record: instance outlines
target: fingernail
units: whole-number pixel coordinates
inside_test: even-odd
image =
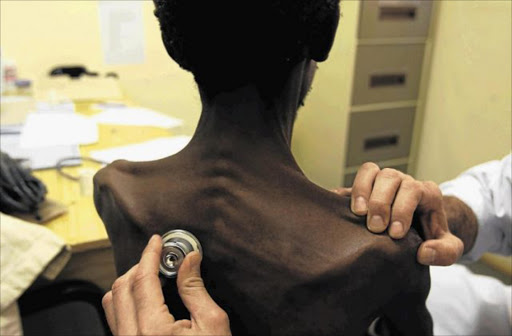
[[[188,266],[190,270],[199,270],[202,258],[200,253],[195,251],[193,252],[191,252],[188,256],[189,264]]]
[[[402,237],[404,232],[404,227],[402,223],[398,221],[394,221],[391,225],[389,231],[390,229],[389,233],[391,237],[397,239]]]
[[[366,200],[361,196],[360,196],[355,199],[354,207],[354,211],[358,213],[363,213],[367,211],[367,207]]]
[[[425,264],[431,265],[434,264],[436,256],[436,250],[435,250],[431,248],[425,248],[423,254],[423,258],[422,258]]]
[[[370,231],[375,232],[382,232],[385,228],[384,222],[382,217],[377,215],[373,216],[372,216],[370,220],[369,227]]]
[[[155,235],[152,235],[149,241],[149,243],[152,243],[156,238],[157,240],[158,235],[157,234],[153,234]]]

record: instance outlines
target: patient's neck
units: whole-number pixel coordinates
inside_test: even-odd
[[[252,85],[247,85],[228,92],[221,93],[210,99],[203,99],[203,110],[195,133],[190,146],[208,148],[210,152],[223,152],[227,151],[239,154],[250,152],[257,158],[265,153],[266,158],[271,155],[273,160],[287,161],[291,164],[297,166],[290,149],[293,125],[301,97],[302,74],[300,67],[292,75],[279,96],[273,104],[269,104],[261,96],[256,86]]]
[[[195,133],[194,138],[210,141],[220,137],[224,138],[228,137],[235,138],[240,141],[249,140],[273,141],[274,145],[290,147],[291,137],[295,111],[281,106],[266,106],[255,88],[246,86],[227,93],[220,94],[211,101],[204,105],[202,113]]]

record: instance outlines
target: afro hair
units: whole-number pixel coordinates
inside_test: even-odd
[[[155,14],[159,21],[164,44],[170,56],[184,69],[192,72],[198,85],[207,92],[211,93],[236,87],[248,82],[267,83],[270,78],[274,85],[284,78],[292,66],[307,58],[323,61],[328,56],[312,55],[311,46],[317,43],[322,43],[322,39],[333,38],[322,33],[322,26],[326,24],[336,27],[339,10],[339,0],[155,0]]]

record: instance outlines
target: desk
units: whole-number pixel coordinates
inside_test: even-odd
[[[68,213],[43,224],[68,243],[72,248],[72,252],[82,252],[109,247],[110,243],[104,226],[95,209],[92,196],[81,196],[79,182],[70,180],[58,174],[56,170],[43,170],[34,172],[34,175],[41,179],[47,187],[48,191],[47,197],[65,204],[68,208]],[[80,147],[81,156],[89,156],[90,151],[124,145],[137,143],[171,135],[169,130],[153,127],[106,125],[99,124],[99,140],[97,144]],[[77,112],[87,115],[92,115],[100,111],[91,109],[92,103],[78,103],[76,107]],[[77,175],[80,168],[89,167],[97,170],[102,167],[98,164],[84,162],[82,166],[65,168],[66,172]]]

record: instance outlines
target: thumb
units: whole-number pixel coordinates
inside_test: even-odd
[[[331,190],[333,192],[341,196],[350,196],[352,191],[352,188],[339,187]]]
[[[220,308],[213,300],[206,290],[200,272],[200,265],[202,258],[199,252],[192,252],[187,255],[180,268],[178,273],[177,284],[179,294],[185,306],[190,313],[191,319],[200,325],[211,317],[212,313],[220,309]]]
[[[464,248],[463,242],[457,237],[452,234],[447,232],[437,239],[428,240],[422,243],[418,249],[417,258],[418,262],[424,265],[441,266],[448,266],[458,261],[458,259],[462,256]]]

